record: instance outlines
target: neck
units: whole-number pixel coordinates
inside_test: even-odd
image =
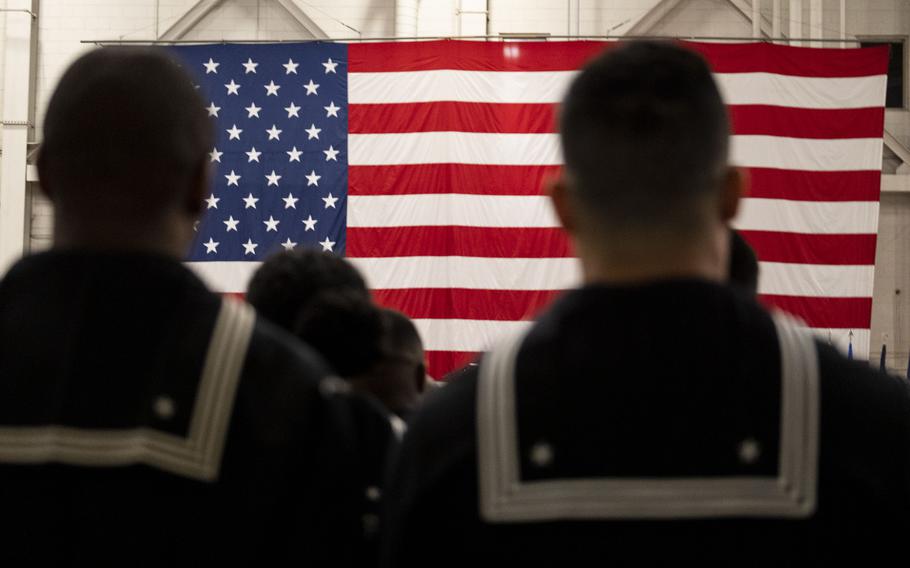
[[[153,224],[145,223],[126,226],[118,225],[114,226],[104,223],[71,223],[64,219],[56,219],[54,231],[54,248],[60,250],[79,250],[103,252],[140,252],[156,254],[182,260],[186,255],[193,232],[191,226],[186,228],[176,223],[159,223]]]
[[[576,240],[575,247],[581,259],[584,284],[632,284],[676,278],[696,278],[719,282],[727,281],[727,266],[728,250],[727,233],[725,229],[720,231],[714,231],[699,238],[679,239],[656,239],[651,236],[639,239],[628,237],[617,246],[604,246],[601,240],[594,246],[581,240]]]

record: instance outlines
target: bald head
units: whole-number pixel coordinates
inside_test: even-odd
[[[42,187],[53,201],[56,212],[67,232],[119,235],[122,240],[132,232],[172,233],[176,228],[163,226],[178,221],[190,224],[202,210],[201,198],[207,181],[207,153],[213,141],[212,125],[191,79],[164,50],[151,48],[99,48],[83,56],[70,66],[59,82],[47,108],[38,163]]]

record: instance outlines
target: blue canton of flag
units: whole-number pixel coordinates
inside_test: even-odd
[[[276,251],[312,246],[342,255],[345,249],[347,190],[347,92],[346,45],[326,43],[265,45],[204,45],[172,48],[195,77],[216,127],[216,140],[209,156],[213,166],[213,184],[206,201],[207,212],[196,227],[197,235],[187,261],[259,261]]]

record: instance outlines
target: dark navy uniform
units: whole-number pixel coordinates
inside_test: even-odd
[[[590,286],[567,293],[523,336],[504,342],[444,389],[434,393],[410,423],[388,494],[390,527],[386,557],[387,566],[470,566],[479,562],[511,566],[650,565],[745,566],[814,565],[829,561],[861,560],[867,563],[904,548],[910,524],[910,396],[904,379],[884,376],[843,357],[782,317],[772,315],[731,289],[700,280],[675,280],[634,287]]]
[[[84,562],[91,565],[227,565],[234,563],[360,566],[367,560],[363,516],[368,503],[377,497],[374,487],[390,432],[387,419],[365,400],[348,396],[344,382],[330,379],[319,357],[257,317],[247,305],[212,294],[181,263],[152,255],[51,252],[23,259],[0,282],[0,545],[0,565]]]

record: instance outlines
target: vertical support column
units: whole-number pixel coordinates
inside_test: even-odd
[[[752,38],[761,38],[761,10],[760,12],[761,4],[761,0],[752,0]]]
[[[789,38],[799,38],[803,37],[802,25],[803,5],[802,0],[790,0],[789,21]],[[801,45],[801,41],[793,41],[791,40],[790,45],[797,46]]]
[[[846,0],[840,0],[839,5],[839,36],[841,40],[841,48],[847,48],[846,37]]]
[[[396,0],[395,7],[395,35],[398,37],[416,37],[418,30],[418,0]]]
[[[781,0],[773,0],[772,7],[772,37],[777,38],[781,37],[782,32],[781,29]]]
[[[823,16],[824,4],[823,0],[810,0],[809,11],[809,18],[810,22],[809,31],[809,37],[813,39],[821,39],[823,36]],[[811,42],[811,47],[822,47],[822,42]]]
[[[32,0],[8,0],[5,31],[6,37],[4,60],[5,67],[4,82],[4,105],[2,119],[2,156],[0,164],[0,274],[5,273],[9,266],[24,254],[27,243],[26,170],[28,141],[30,130],[30,100],[32,43],[34,28]]]

